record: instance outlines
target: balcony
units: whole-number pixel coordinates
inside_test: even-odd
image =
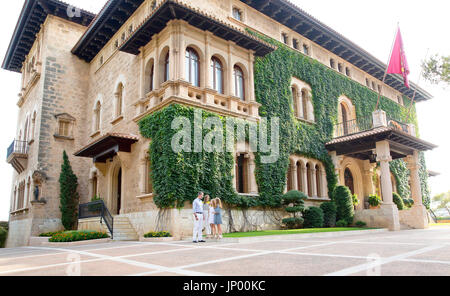
[[[14,140],[12,144],[9,147],[7,151],[7,162],[12,165],[15,170],[16,170],[18,174],[22,173],[27,168],[28,156],[28,149],[29,147],[27,142],[26,141],[22,141]]]

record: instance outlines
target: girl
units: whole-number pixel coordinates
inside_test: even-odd
[[[211,232],[212,234],[212,238],[215,238],[217,230],[214,224],[215,212],[215,199],[214,199],[210,202],[208,214],[208,219],[207,223],[210,227]]]
[[[222,233],[222,227],[221,227],[223,223],[222,220],[222,204],[220,198],[216,198],[214,201],[214,223],[217,229],[216,228],[216,233],[215,237],[219,239],[221,239],[223,238]]]
[[[207,238],[212,238],[212,229],[209,222],[211,215],[210,216],[211,203],[210,196],[208,195],[205,196],[204,209],[204,221]]]

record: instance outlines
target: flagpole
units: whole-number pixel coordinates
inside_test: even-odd
[[[423,75],[423,69],[421,69],[419,76],[419,78],[417,82],[417,86],[414,91],[413,97],[411,98],[411,102],[408,113],[407,122],[408,124],[410,117],[411,113],[414,102],[417,92],[417,88],[419,85]],[[427,58],[429,53],[429,49],[428,47],[427,52],[425,57],[425,61]]]
[[[389,63],[391,59],[395,42],[399,28],[399,23],[398,21],[396,31],[394,34],[394,40],[393,38],[390,54],[388,58],[388,63],[387,61],[386,67],[382,81],[382,84],[384,84],[387,76],[387,72],[389,67]],[[379,90],[378,88],[378,95],[377,104],[375,110],[375,111],[378,110],[380,102],[381,96],[381,92],[382,86]]]

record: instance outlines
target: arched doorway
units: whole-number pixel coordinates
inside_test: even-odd
[[[354,181],[353,175],[349,168],[346,168],[344,174],[345,186],[349,188],[352,194],[355,194],[355,190]]]
[[[112,215],[119,215],[123,204],[122,201],[122,185],[123,173],[121,165],[117,162],[112,168],[110,177],[111,182],[109,202],[108,207]]]
[[[122,200],[121,202],[122,194],[122,170],[120,167],[119,170],[117,181],[117,214],[120,214],[121,206]]]

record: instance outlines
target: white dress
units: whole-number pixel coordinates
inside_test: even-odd
[[[214,208],[210,206],[209,211],[208,224],[214,224],[214,215],[215,217],[214,212],[215,214]]]

